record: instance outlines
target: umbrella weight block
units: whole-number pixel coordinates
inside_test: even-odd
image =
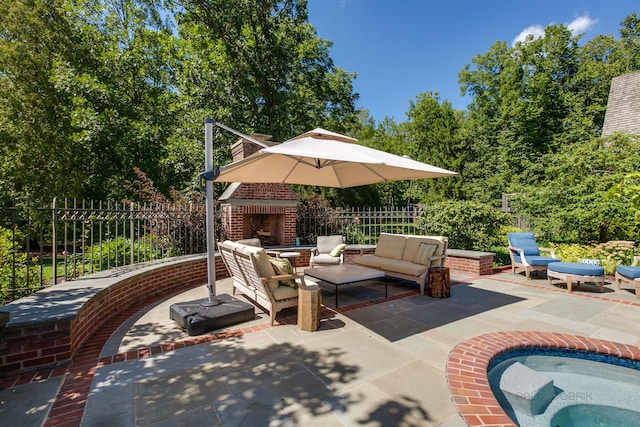
[[[172,304],[170,307],[170,318],[176,322],[178,326],[187,332],[189,336],[199,335],[212,330],[219,329],[239,323],[255,319],[255,307],[249,303],[239,300],[227,294],[222,294],[215,297],[221,303],[213,306],[207,306],[208,299]]]

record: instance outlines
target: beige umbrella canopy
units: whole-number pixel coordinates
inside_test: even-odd
[[[316,128],[280,144],[262,149],[248,157],[222,168],[216,182],[245,182],[282,183],[308,185],[343,188],[359,186],[387,181],[406,180],[452,176],[459,175],[454,172],[354,143],[356,139],[320,128]]]

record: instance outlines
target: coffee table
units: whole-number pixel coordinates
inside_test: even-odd
[[[386,274],[382,271],[351,264],[343,264],[336,266],[330,266],[319,268],[308,268],[304,270],[304,275],[335,285],[335,307],[338,308],[338,287],[342,285],[352,284],[358,282],[383,278],[385,279],[385,298],[387,298],[388,292]]]

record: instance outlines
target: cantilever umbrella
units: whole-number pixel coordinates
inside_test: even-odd
[[[455,172],[357,144],[355,139],[320,128],[316,128],[277,145],[264,148],[246,158],[233,163],[221,169],[220,175],[214,180],[220,182],[257,182],[297,184],[343,188],[359,186],[387,181],[406,180],[452,176],[459,175]]]
[[[269,146],[222,124],[212,119],[205,119],[205,173],[201,174],[201,183],[206,180],[207,237],[209,305],[219,304],[215,297],[215,261],[214,257],[215,235],[213,224],[213,182],[283,183],[344,188],[359,186],[387,181],[443,177],[459,175],[457,173],[371,148],[355,144],[356,139],[319,128],[307,132],[275,146]],[[219,169],[213,166],[213,124],[219,127],[255,143],[264,148],[246,158]]]

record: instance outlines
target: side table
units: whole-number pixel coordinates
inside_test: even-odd
[[[297,272],[296,265],[296,259],[301,256],[301,252],[281,252],[277,255],[281,258],[289,259],[290,262],[293,268],[293,272]]]
[[[321,314],[321,291],[319,285],[310,285],[308,286],[303,286],[298,288],[298,304],[297,323],[299,328],[305,331],[313,332],[317,330],[320,324]]]
[[[428,288],[427,292],[429,296],[439,298],[448,298],[450,295],[450,272],[448,267],[429,267],[428,284]]]

